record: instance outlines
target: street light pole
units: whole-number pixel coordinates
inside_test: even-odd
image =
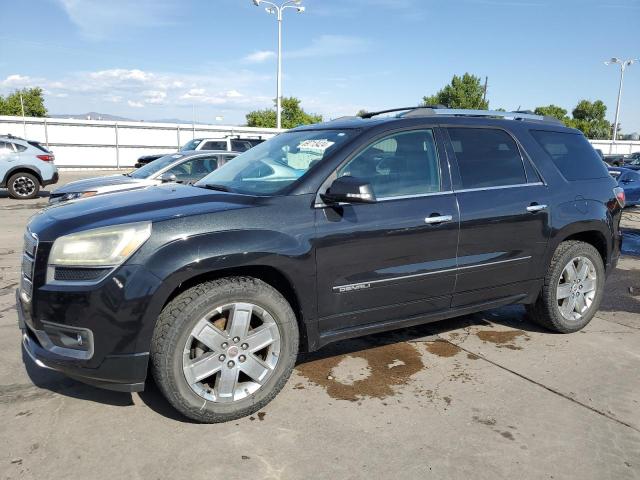
[[[637,61],[637,59],[624,60],[614,57],[607,61],[603,62],[607,65],[619,64],[621,69],[618,94],[616,108],[615,118],[612,137],[612,141],[614,144],[617,139],[617,135],[619,122],[619,115],[621,102],[622,92],[623,87],[624,75],[626,68],[631,65]]]
[[[276,110],[276,126],[279,130],[281,127],[282,101],[282,24],[284,11],[288,8],[295,8],[299,14],[305,12],[305,7],[300,5],[302,0],[288,0],[279,5],[265,0],[253,0],[254,5],[258,6],[262,4],[270,5],[266,9],[267,13],[276,15],[278,24],[278,44],[277,67],[277,87]]]

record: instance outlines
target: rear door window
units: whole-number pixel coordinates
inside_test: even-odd
[[[584,135],[577,133],[531,130],[531,134],[567,180],[584,180],[607,177],[608,173],[606,166]]]
[[[227,145],[225,141],[208,141],[202,146],[201,150],[227,150]]]
[[[492,128],[447,128],[459,168],[462,184],[462,189],[472,189],[527,184],[527,178],[520,150],[511,136],[505,131]]]

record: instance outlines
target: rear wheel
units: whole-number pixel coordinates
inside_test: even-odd
[[[599,253],[592,245],[577,241],[567,241],[560,244],[554,255],[545,278],[542,290],[535,304],[528,307],[528,311],[534,320],[546,328],[561,333],[570,333],[580,330],[589,323],[599,308],[603,293],[605,274],[603,261]]]
[[[257,279],[248,277],[232,277],[204,283],[185,291],[169,303],[160,315],[153,337],[151,354],[153,375],[161,390],[172,405],[184,415],[200,422],[211,423],[228,421],[254,413],[273,399],[285,384],[294,366],[298,350],[298,331],[296,318],[291,308],[282,295],[269,285]]]
[[[40,184],[37,178],[33,174],[24,172],[14,174],[10,177],[7,186],[10,196],[15,199],[33,199],[38,195],[40,188]]]

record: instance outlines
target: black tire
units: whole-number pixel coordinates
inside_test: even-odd
[[[36,198],[40,190],[40,184],[38,178],[33,174],[24,172],[20,172],[11,176],[7,184],[9,195],[14,199],[26,200]]]
[[[590,322],[597,312],[603,296],[605,279],[605,270],[601,255],[592,245],[579,241],[565,241],[560,244],[554,254],[544,279],[544,284],[537,300],[534,304],[527,306],[527,310],[531,318],[540,325],[552,331],[560,333],[571,333],[581,330]],[[596,290],[592,303],[579,320],[569,320],[562,315],[558,304],[557,287],[564,269],[572,259],[580,256],[588,258],[596,269]]]
[[[250,277],[230,277],[203,283],[186,290],[168,303],[161,313],[154,331],[151,348],[151,369],[156,382],[163,394],[174,407],[186,417],[202,423],[214,423],[230,421],[252,414],[265,406],[276,396],[286,383],[295,364],[298,352],[299,334],[296,317],[290,305],[278,291],[263,281]],[[200,319],[215,308],[232,302],[250,302],[267,311],[276,322],[280,336],[280,355],[271,375],[257,391],[242,399],[225,403],[210,401],[197,394],[190,386],[185,377],[182,364],[184,347],[193,328]]]

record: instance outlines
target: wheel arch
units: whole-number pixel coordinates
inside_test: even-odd
[[[574,240],[583,242],[592,245],[599,252],[606,269],[611,259],[611,255],[612,241],[606,239],[612,235],[602,224],[597,223],[583,226],[570,225],[560,232],[556,236],[552,245],[548,252],[547,265],[549,264],[556,250],[562,242]]]
[[[28,173],[34,175],[37,179],[40,185],[43,186],[43,181],[42,176],[40,171],[34,167],[21,165],[11,168],[13,169],[8,170],[3,179],[2,185],[7,186],[10,178],[14,175],[18,173]]]
[[[153,323],[153,329],[157,320],[157,316],[171,300],[186,290],[204,282],[222,278],[242,276],[256,278],[266,283],[282,294],[290,305],[297,319],[300,335],[300,349],[304,351],[308,350],[316,343],[314,331],[304,315],[300,297],[294,286],[293,282],[282,270],[270,265],[245,265],[241,266],[228,267],[195,274],[170,287],[162,293],[157,293],[162,296],[153,300],[157,306],[151,314],[154,318],[149,320]]]

